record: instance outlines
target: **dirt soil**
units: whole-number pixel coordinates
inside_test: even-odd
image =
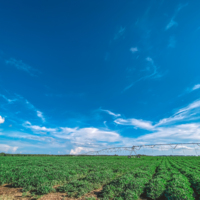
[[[0,200],[37,200],[35,199],[42,200],[86,200],[88,196],[89,197],[95,197],[96,200],[98,199],[97,196],[100,192],[101,193],[102,188],[95,190],[87,194],[80,198],[71,198],[67,197],[67,193],[62,193],[58,192],[46,194],[47,195],[37,196],[31,196],[30,193],[26,193],[26,196],[23,196],[22,188],[13,188],[6,184],[2,186],[0,186]]]

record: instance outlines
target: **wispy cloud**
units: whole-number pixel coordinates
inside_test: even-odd
[[[180,97],[187,94],[197,90],[200,89],[200,84],[195,84],[195,85],[191,87],[187,87],[184,92],[177,96]]]
[[[171,36],[169,40],[169,42],[168,47],[173,48],[175,48],[176,44],[176,41],[174,36]]]
[[[154,62],[154,61],[151,57],[147,57],[146,60],[150,65],[151,69],[149,71],[149,69],[147,70],[148,72],[151,71],[151,73],[144,76],[143,76],[137,80],[126,87],[125,88],[122,92],[124,92],[129,89],[136,83],[142,80],[145,80],[151,78],[160,78],[162,75],[158,73],[158,71],[157,67]]]
[[[122,125],[130,125],[141,129],[152,130],[160,130],[160,128],[166,126],[173,125],[177,123],[181,123],[193,120],[199,118],[200,118],[200,100],[197,100],[184,107],[180,109],[171,116],[170,117],[161,119],[161,120],[153,125],[153,122],[150,121],[146,121],[142,119],[136,119],[134,118],[126,119],[119,118],[113,121],[116,123]]]
[[[15,58],[11,58],[7,60],[5,60],[5,62],[8,66],[9,65],[13,66],[19,70],[20,70],[24,71],[28,73],[32,76],[36,76],[35,72],[36,73],[40,72],[39,71],[35,69],[27,64],[26,64],[21,60],[16,60]]]
[[[178,26],[178,23],[173,20],[175,19],[172,18],[165,28],[165,30],[167,30],[174,26]]]
[[[107,121],[104,121],[103,124],[104,124],[106,128],[108,128],[107,123]]]
[[[1,115],[0,118],[0,124],[4,123],[5,121],[5,117],[4,119]]]
[[[109,110],[100,109],[100,110],[109,114],[110,115],[115,116],[113,117],[117,117],[121,116],[121,114],[117,114],[113,112],[112,112]]]
[[[36,113],[37,111],[37,116],[42,119],[43,122],[45,122],[45,118],[43,117],[43,113],[42,112],[37,110]]]
[[[138,48],[136,47],[131,47],[130,50],[132,53],[138,52]]]
[[[17,99],[10,99],[8,98],[4,95],[0,94],[1,97],[5,99],[8,103],[11,103],[17,101]]]
[[[69,127],[64,127],[50,128],[43,126],[33,125],[27,120],[23,125],[25,128],[30,129],[36,134],[41,133],[47,133],[48,131],[49,136],[32,135],[24,133],[15,132],[9,133],[1,133],[9,137],[16,137],[24,139],[33,140],[39,141],[51,144],[55,144],[54,147],[59,147],[59,145],[66,149],[66,144],[70,145],[69,153],[74,154],[83,153],[89,151],[101,149],[114,146],[130,146],[140,144],[172,143],[179,141],[180,142],[200,141],[200,124],[197,120],[192,122],[193,117],[200,116],[200,100],[197,100],[177,110],[173,115],[166,118],[162,119],[155,123],[141,119],[131,118],[126,119],[120,118],[114,119],[114,123],[123,126],[132,126],[135,128],[139,128],[145,131],[148,131],[147,134],[140,136],[136,138],[124,137],[116,131],[110,130],[108,128],[104,128],[86,127],[82,128],[76,127],[73,128]]]
[[[32,112],[28,112],[28,115],[31,114],[36,117],[40,119],[42,122],[46,122],[46,120],[43,113],[39,110],[32,104],[26,99],[20,95],[19,94],[15,94],[11,96],[5,96],[4,94],[0,94],[0,100],[2,103],[2,97],[6,102],[5,104],[1,103],[1,108],[3,109],[5,113],[3,113],[1,113],[5,115],[6,112],[7,117],[8,121],[13,121],[11,122],[17,124],[21,123],[20,124],[24,121],[25,121],[24,119],[20,118],[20,115],[27,113],[27,109],[28,110]]]
[[[36,112],[37,117],[39,117],[44,123],[45,121],[45,119],[42,112],[36,109],[34,105],[30,103],[27,99],[24,99],[26,104],[29,108],[30,109],[34,111],[35,112]],[[19,96],[22,98],[24,97]]]
[[[168,125],[174,123],[178,122],[176,121],[190,120],[195,118],[195,115],[199,115],[198,114],[200,110],[200,100],[196,100],[198,101],[195,101],[191,103],[187,106],[180,109],[171,116],[167,118],[162,119],[156,124],[154,125],[157,127],[163,125]]]
[[[200,123],[188,123],[186,124],[176,125],[168,127],[159,128],[154,132],[137,138],[136,140],[137,142],[142,141],[143,141],[154,144],[162,142],[163,143],[176,143],[187,142],[200,141]]]
[[[119,118],[114,121],[116,124],[125,125],[130,125],[135,127],[138,128],[149,130],[153,130],[154,129],[154,125],[153,127],[152,122],[148,121],[143,121],[145,120],[130,118],[132,119],[125,119]]]
[[[197,84],[193,86],[192,91],[199,89],[200,89],[200,84]]]
[[[174,20],[177,15],[181,9],[182,9],[188,5],[188,3],[185,4],[179,4],[176,10],[175,11],[174,15],[173,16],[170,21],[165,28],[165,30],[169,30],[171,27],[176,26],[179,24],[175,21]]]
[[[122,36],[124,35],[125,31],[125,27],[120,27],[119,31],[115,34],[114,39],[114,40],[118,39]]]
[[[46,134],[46,132],[54,132],[58,130],[54,128],[47,128],[43,126],[42,127],[37,125],[33,125],[28,121],[27,121],[22,125],[27,128],[28,128],[37,133],[40,132],[38,133]]]

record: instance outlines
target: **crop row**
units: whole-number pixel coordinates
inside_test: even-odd
[[[164,160],[159,167],[158,166],[157,172],[154,177],[149,183],[147,187],[147,196],[153,199],[156,199],[161,197],[164,198],[171,200],[179,200],[177,199],[186,200],[192,200],[194,199],[193,194],[194,193],[191,187],[189,186],[191,185],[187,178],[183,175],[169,163],[168,159],[164,159]]]
[[[200,174],[199,170],[200,170],[199,168],[195,166],[190,163],[185,162],[182,160],[177,159],[176,162],[174,159],[170,161],[173,166],[180,171],[183,175],[187,177],[190,182],[192,187],[195,191],[197,194],[198,195],[200,196],[200,179],[199,172]]]
[[[68,158],[64,157],[60,158],[44,157],[30,157],[26,158],[20,157],[2,157],[0,161],[0,184],[10,184],[14,187],[22,187],[24,191],[33,191],[42,194],[48,193],[54,191],[53,186],[56,185],[64,185],[63,188],[58,188],[61,190],[67,190],[63,189],[67,182],[69,186],[76,188],[82,188],[81,191],[89,191],[95,188],[100,187],[100,184],[104,184],[111,180],[128,172],[136,166],[142,165],[142,163],[148,162],[149,159],[137,159],[133,160],[121,157],[117,158],[107,157],[72,157]],[[99,182],[92,181],[92,179],[99,180]],[[88,189],[84,189],[84,184],[85,184]],[[84,192],[80,192],[80,194]]]
[[[158,165],[160,164],[161,160],[157,160],[153,162],[153,159],[152,162],[144,163],[144,165],[135,169],[132,169],[130,172],[106,185],[103,188],[102,195],[101,195],[104,200],[116,198],[120,199],[133,200],[137,200],[139,197],[144,191],[146,185],[152,177]]]

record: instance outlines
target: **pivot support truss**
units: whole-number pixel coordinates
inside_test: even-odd
[[[181,146],[186,145],[198,145],[200,148],[200,143],[172,143],[170,144],[158,144],[144,145],[140,145],[129,147],[118,147],[108,148],[96,151],[91,151],[84,154],[85,155],[108,155],[106,154],[111,153],[116,152],[114,153],[120,152],[129,151],[131,156],[132,152],[134,152],[137,156],[137,151],[141,149],[142,148],[152,148],[152,149],[157,147],[161,147],[162,150],[162,146],[166,147],[167,146],[171,147],[168,149],[172,149],[172,150],[177,148],[181,148]]]

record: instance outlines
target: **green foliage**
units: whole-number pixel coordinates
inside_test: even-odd
[[[128,159],[127,157],[115,156],[111,157],[105,156],[61,156],[45,156],[16,156],[12,157],[9,155],[1,154],[0,161],[0,184],[10,184],[14,187],[22,187],[23,195],[24,197],[30,192],[35,198],[48,193],[58,191],[67,193],[68,197],[73,197],[78,198],[89,193],[95,189],[103,187],[103,189],[99,197],[104,200],[120,200],[139,199],[140,195],[142,194],[153,199],[158,199],[165,196],[166,199],[173,200],[177,199],[184,200],[194,200],[194,191],[200,195],[200,159],[196,157],[142,157],[139,159]],[[94,199],[94,197],[87,197],[86,199],[90,200]],[[55,185],[60,185],[55,191],[54,187]]]
[[[127,200],[138,200],[139,198],[138,194],[134,191],[129,189],[127,189],[124,195],[124,198]]]
[[[161,177],[153,179],[152,179],[149,184],[147,191],[147,196],[153,199],[156,199],[160,197],[164,192],[166,188],[167,183],[165,179],[163,178],[159,178]]]
[[[84,199],[89,200],[96,200],[96,198],[94,197],[87,197]]]

